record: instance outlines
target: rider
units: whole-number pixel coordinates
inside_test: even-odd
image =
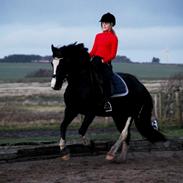
[[[115,16],[110,13],[107,13],[102,16],[100,20],[101,24],[102,32],[97,34],[95,38],[93,47],[89,54],[90,54],[91,59],[92,63],[96,66],[93,67],[98,67],[99,72],[102,76],[103,82],[104,102],[104,108],[105,112],[110,112],[112,111],[112,107],[110,101],[109,103],[109,99],[111,94],[111,85],[112,69],[111,60],[115,58],[117,51],[118,43],[118,39],[113,29],[113,25],[114,27],[116,23]]]

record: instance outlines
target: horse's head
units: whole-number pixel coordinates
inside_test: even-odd
[[[87,51],[87,47],[86,49],[83,44],[77,44],[75,43],[70,45],[61,47],[59,48],[55,47],[52,45],[51,47],[53,55],[52,65],[53,67],[53,74],[51,82],[51,87],[56,90],[57,90],[61,89],[63,81],[68,77],[71,75],[77,75],[77,72],[79,72],[81,68],[85,68],[84,67],[89,60],[89,55]]]

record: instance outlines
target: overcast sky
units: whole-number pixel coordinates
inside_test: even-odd
[[[113,13],[116,16],[117,24],[114,28],[118,36],[119,42],[118,55],[125,55],[134,61],[147,62],[151,62],[152,57],[159,57],[162,63],[183,63],[183,0],[95,0],[0,0],[0,58],[12,54],[30,54],[51,55],[50,45],[66,45],[76,41],[84,43],[90,50],[93,44],[95,34],[101,31],[99,20],[102,14],[109,12]]]

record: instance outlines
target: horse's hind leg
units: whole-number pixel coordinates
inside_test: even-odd
[[[125,141],[123,142],[122,143],[122,148],[121,153],[119,157],[119,160],[123,162],[127,161],[126,160],[127,155],[128,151],[128,145],[126,141]]]
[[[131,136],[130,131],[130,127],[132,123],[132,119],[131,118],[130,124],[127,130],[128,130],[128,131],[127,135],[125,139],[122,143],[122,149],[118,160],[124,162],[126,161],[126,159],[128,151],[130,138]]]
[[[129,127],[131,123],[132,119],[133,118],[129,117],[126,122],[125,126],[121,133],[119,138],[116,142],[111,148],[109,152],[107,154],[106,159],[109,160],[113,160],[115,157],[115,155],[119,148],[121,144],[123,144],[122,146],[122,150],[121,157],[124,161],[126,159],[127,149],[128,151],[128,146],[126,142],[128,135]]]

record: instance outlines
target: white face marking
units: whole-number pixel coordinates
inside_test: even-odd
[[[62,58],[54,58],[52,62],[53,66],[53,76],[57,75],[56,74],[56,71],[58,66],[61,59],[64,59]],[[51,88],[54,88],[56,83],[56,79],[54,76],[51,81]]]
[[[58,64],[59,66],[60,58],[54,58],[52,62],[53,64],[53,75],[56,75],[56,71]]]

